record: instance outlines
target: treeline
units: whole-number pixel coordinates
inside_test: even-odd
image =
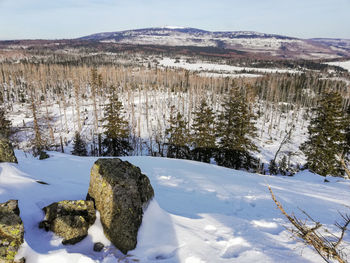
[[[347,70],[339,66],[331,65],[326,64],[326,61],[321,60],[315,61],[317,60],[298,60],[278,59],[274,59],[270,60],[266,59],[259,59],[241,58],[243,59],[228,60],[228,64],[234,65],[238,65],[247,67],[260,68],[279,68],[302,69],[315,70],[325,72],[329,70],[337,71],[339,75],[340,74],[348,75]]]

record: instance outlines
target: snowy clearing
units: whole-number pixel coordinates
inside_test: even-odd
[[[350,196],[350,182],[339,178],[329,178],[330,183],[323,183],[323,177],[304,171],[293,177],[275,177],[259,175],[192,161],[150,157],[126,157],[122,158],[138,166],[150,179],[155,191],[155,197],[145,212],[143,222],[139,232],[137,249],[129,252],[129,256],[125,257],[104,238],[99,220],[90,228],[88,237],[74,246],[63,246],[60,239],[49,232],[39,229],[38,224],[45,214],[40,210],[45,206],[57,201],[68,199],[72,200],[85,199],[89,183],[90,169],[97,157],[78,157],[49,151],[51,158],[41,161],[16,150],[19,164],[0,163],[0,201],[4,202],[10,199],[18,199],[25,230],[25,242],[20,251],[18,257],[26,256],[27,263],[42,262],[59,263],[116,262],[116,258],[122,262],[160,262],[164,263],[227,262],[320,262],[319,256],[310,249],[292,239],[284,228],[287,224],[283,216],[276,208],[267,189],[267,183],[271,186],[278,199],[289,213],[295,212],[297,216],[302,216],[299,208],[303,209],[327,227],[335,232],[334,222],[339,218],[338,211],[343,212],[350,211],[344,206],[349,204]],[[93,243],[98,241],[103,242],[106,246],[103,252],[93,252]],[[37,180],[44,181],[50,185],[38,184]]]
[[[182,59],[177,61],[176,59],[167,58],[163,58],[163,59],[159,61],[159,64],[164,67],[182,68],[187,70],[194,71],[209,71],[229,73],[238,73],[243,71],[247,72],[272,73],[300,73],[299,71],[287,69],[259,68],[241,67],[233,66],[222,64],[215,64],[200,62],[193,63],[189,63]]]
[[[239,73],[233,74],[217,73],[203,72],[202,72],[197,75],[204,77],[217,78],[224,78],[228,77],[235,78],[255,78],[260,77],[263,75],[255,74],[251,74],[243,73],[237,74]]]
[[[335,66],[338,66],[343,68],[349,71],[350,71],[350,59],[349,61],[346,61],[332,62],[325,63],[327,64]]]

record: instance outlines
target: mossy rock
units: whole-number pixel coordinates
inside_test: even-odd
[[[8,162],[17,163],[17,159],[14,153],[14,151],[11,143],[8,139],[1,137],[0,138],[0,162]]]
[[[137,233],[142,221],[143,209],[154,196],[154,191],[147,176],[141,173],[141,169],[125,161],[116,158],[112,159],[98,159],[93,166],[91,171],[90,182],[87,199],[94,200],[96,209],[100,212],[102,225],[106,236],[119,250],[125,254],[136,247],[137,241]]]
[[[53,231],[57,235],[64,238],[62,242],[64,244],[74,244],[80,241],[86,237],[88,233],[88,228],[94,223],[96,218],[94,204],[92,201],[77,200],[77,201],[66,200],[64,201],[57,202],[43,208],[43,210],[45,213],[45,218],[39,225],[40,228],[43,228],[47,231]]]
[[[24,234],[24,228],[23,223],[19,215],[20,213],[18,206],[18,200],[9,200],[8,202],[0,204],[0,263],[10,263],[14,262],[15,255],[16,255],[20,247],[23,242]]]

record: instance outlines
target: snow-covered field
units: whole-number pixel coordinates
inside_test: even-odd
[[[200,72],[198,75],[200,76],[214,78],[224,78],[228,77],[235,78],[255,78],[263,76],[258,74],[239,73],[211,73],[207,72],[203,71],[205,72]]]
[[[159,64],[164,67],[181,68],[192,71],[205,71],[229,73],[233,74],[234,73],[239,73],[243,71],[247,72],[272,73],[299,73],[299,71],[289,69],[267,68],[260,68],[240,67],[223,64],[219,64],[207,63],[203,62],[189,63],[182,59],[177,62],[176,59],[168,58],[164,58],[158,62]]]
[[[88,189],[90,168],[97,157],[78,157],[49,151],[51,158],[41,161],[16,150],[19,164],[0,163],[0,202],[4,202],[11,198],[18,199],[25,228],[25,242],[18,256],[27,258],[27,263],[42,262],[58,263],[125,262],[199,263],[209,262],[321,262],[319,256],[309,248],[299,243],[290,236],[284,227],[288,224],[271,199],[266,185],[271,186],[278,199],[289,213],[295,212],[297,216],[303,216],[298,208],[305,210],[314,218],[332,230],[336,230],[333,224],[339,217],[338,211],[343,212],[350,211],[344,205],[349,205],[350,195],[350,181],[331,177],[329,183],[324,183],[323,178],[305,171],[293,177],[273,177],[247,173],[213,165],[184,160],[149,157],[126,157],[122,158],[138,166],[150,179],[155,191],[155,197],[145,212],[143,222],[139,232],[137,248],[126,257],[112,247],[103,235],[99,219],[89,230],[89,236],[75,246],[64,246],[60,243],[61,239],[38,228],[38,223],[42,220],[44,215],[41,208],[53,202],[68,199],[84,199]],[[93,242],[102,241],[106,246],[103,252],[93,252]],[[46,181],[49,185],[38,184],[36,180]],[[346,241],[350,241],[349,236],[345,236]]]
[[[338,66],[343,68],[349,71],[350,71],[350,60],[348,61],[332,62],[328,62],[327,64],[335,66]]]

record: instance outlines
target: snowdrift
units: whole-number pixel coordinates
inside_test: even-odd
[[[62,246],[60,238],[37,227],[44,215],[41,208],[54,202],[66,199],[84,199],[88,190],[91,167],[97,158],[87,157],[79,157],[53,152],[49,153],[51,158],[41,161],[17,150],[18,164],[0,163],[0,203],[12,199],[18,199],[25,230],[25,242],[17,257],[26,257],[28,263],[41,262],[59,263],[114,262],[176,262],[192,263],[205,262],[320,262],[319,255],[291,238],[283,226],[289,226],[271,199],[267,186],[270,185],[279,200],[288,212],[293,212],[304,217],[298,208],[305,210],[315,219],[335,231],[334,223],[339,217],[338,212],[350,212],[345,206],[350,204],[350,182],[337,178],[330,178],[330,183],[324,183],[322,177],[305,171],[298,174],[294,177],[275,177],[252,174],[207,164],[185,160],[148,157],[122,157],[140,168],[150,179],[155,191],[155,197],[145,212],[143,222],[139,231],[137,248],[125,256],[113,247],[104,236],[99,218],[89,230],[89,236],[74,246]],[[103,252],[93,252],[93,242],[103,242],[106,246]],[[38,183],[46,181],[47,185]]]

